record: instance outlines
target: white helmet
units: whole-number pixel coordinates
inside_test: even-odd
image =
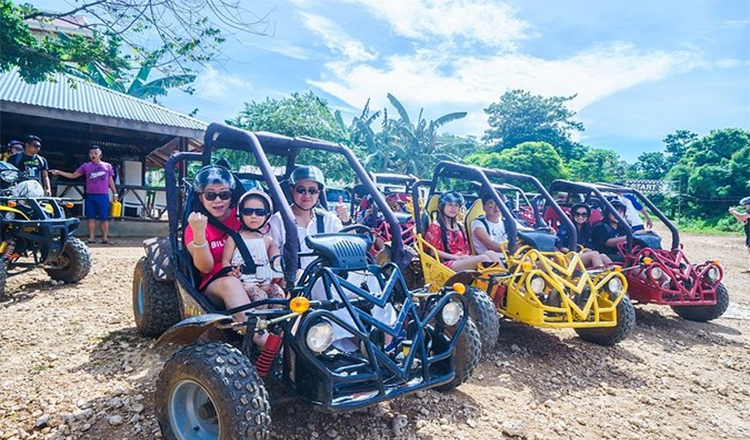
[[[30,179],[18,183],[11,188],[11,196],[19,198],[33,198],[44,197],[45,193],[41,183],[34,179]]]

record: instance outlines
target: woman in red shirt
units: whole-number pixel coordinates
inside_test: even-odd
[[[235,180],[227,169],[217,165],[210,165],[205,167],[196,175],[193,186],[203,209],[190,213],[184,236],[186,246],[196,268],[201,272],[202,276],[199,288],[211,302],[220,307],[231,309],[248,303],[249,299],[238,277],[227,275],[222,269],[222,256],[228,235],[217,227],[208,223],[208,215],[212,216],[220,221],[231,230],[238,232],[240,225],[232,199]],[[241,312],[235,319],[245,320]]]
[[[441,195],[438,204],[438,220],[430,225],[425,235],[425,240],[435,248],[442,263],[446,266],[457,272],[465,270],[475,270],[480,263],[492,263],[501,261],[501,255],[494,251],[487,251],[479,255],[471,255],[466,233],[456,219],[464,202],[463,196],[455,191],[447,191]]]

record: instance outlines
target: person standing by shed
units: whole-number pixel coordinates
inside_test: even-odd
[[[111,188],[114,200],[119,199],[114,181],[114,172],[111,164],[101,160],[102,152],[98,145],[92,145],[89,150],[90,161],[83,164],[73,173],[66,172],[55,169],[51,170],[50,174],[62,176],[69,179],[75,179],[81,176],[86,175],[86,187],[85,210],[88,226],[89,237],[87,243],[95,243],[96,218],[100,218],[101,244],[111,244],[108,237],[109,229],[108,223],[110,208],[110,202],[108,192]]]

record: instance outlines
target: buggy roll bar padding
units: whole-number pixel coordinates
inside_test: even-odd
[[[678,249],[680,244],[679,233],[677,229],[674,225],[663,213],[659,208],[650,201],[646,196],[636,189],[614,184],[604,183],[597,183],[596,185],[603,187],[614,192],[622,194],[625,193],[632,193],[636,195],[637,199],[648,207],[650,211],[654,214],[665,224],[672,234],[672,242],[671,249],[673,250]]]
[[[374,201],[394,232],[400,229],[398,221],[382,195],[378,191],[369,175],[350,149],[342,145],[306,137],[292,137],[266,132],[249,132],[217,123],[213,123],[207,128],[203,152],[203,161],[204,165],[209,163],[214,142],[241,143],[250,141],[256,159],[265,179],[272,189],[271,193],[274,201],[278,206],[288,208],[289,219],[285,218],[282,210],[282,215],[287,233],[287,240],[285,244],[284,253],[288,252],[287,245],[291,242],[298,246],[298,241],[293,215],[276,179],[272,172],[266,154],[287,157],[286,179],[294,169],[294,159],[300,150],[305,149],[319,150],[343,155],[367,191],[371,194]],[[393,234],[392,241],[392,261],[403,269],[410,263],[411,259],[404,246],[401,234]],[[294,230],[293,241],[290,234],[290,230]],[[221,137],[215,138],[214,133],[219,133]],[[294,252],[295,262],[297,255],[297,248]],[[230,146],[228,148],[238,148]]]
[[[201,160],[201,154],[192,152],[179,152],[171,155],[165,165],[165,182],[167,205],[168,220],[170,235],[169,240],[173,250],[178,249],[177,237],[178,219],[182,217],[182,213],[178,212],[177,181],[175,174],[176,164],[186,161],[191,160],[197,161]]]
[[[611,213],[617,218],[620,225],[625,225],[625,229],[627,240],[626,245],[626,249],[628,252],[632,249],[633,231],[629,224],[612,206],[595,185],[587,183],[577,182],[572,182],[562,179],[558,179],[551,182],[549,190],[551,191],[555,191],[579,193],[592,193],[597,196],[597,197],[607,210],[607,212]],[[603,213],[605,222],[607,218],[607,213]]]
[[[255,134],[244,130],[222,124],[213,123],[206,129],[202,159],[204,166],[211,164],[211,154],[214,142],[227,140],[245,147],[255,158],[262,175],[267,185],[275,207],[280,214],[284,225],[286,238],[282,252],[283,267],[285,280],[293,285],[296,279],[296,275],[299,264],[298,254],[299,246],[298,232],[292,211],[273,172],[264,150]]]

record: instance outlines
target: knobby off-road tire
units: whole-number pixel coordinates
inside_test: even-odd
[[[451,391],[468,380],[471,376],[476,368],[480,360],[482,351],[482,345],[479,331],[470,317],[464,327],[456,342],[453,357],[453,364],[455,372],[455,377],[449,382],[434,389],[439,391]]]
[[[623,296],[616,309],[617,313],[617,323],[615,327],[593,328],[578,328],[574,329],[579,336],[584,340],[604,346],[611,346],[616,344],[625,339],[635,326],[635,310],[628,296]]]
[[[214,341],[199,341],[183,347],[165,363],[156,384],[155,403],[156,416],[164,438],[168,440],[187,440],[191,439],[222,440],[268,439],[270,434],[270,406],[267,393],[262,380],[249,360],[237,349],[227,344]]]
[[[0,300],[5,299],[5,291],[7,283],[7,261],[4,257],[0,257]]]
[[[688,320],[699,322],[705,322],[716,319],[723,315],[727,310],[729,303],[729,296],[726,287],[721,283],[717,286],[716,293],[716,299],[717,301],[715,305],[699,306],[671,306],[672,310],[681,317]]]
[[[464,296],[468,303],[469,314],[476,325],[481,341],[483,353],[487,353],[493,350],[497,342],[500,329],[500,324],[497,312],[494,304],[487,294],[482,290],[472,287],[467,286]]]
[[[45,269],[46,273],[54,280],[61,281],[68,283],[76,283],[80,281],[88,275],[92,264],[90,251],[84,242],[74,237],[69,237],[58,261],[59,262],[64,262],[61,267],[49,268]]]
[[[173,325],[181,320],[178,292],[173,282],[161,282],[155,279],[149,260],[144,255],[136,264],[133,277],[133,312],[137,328],[140,333],[147,336],[158,337]]]

